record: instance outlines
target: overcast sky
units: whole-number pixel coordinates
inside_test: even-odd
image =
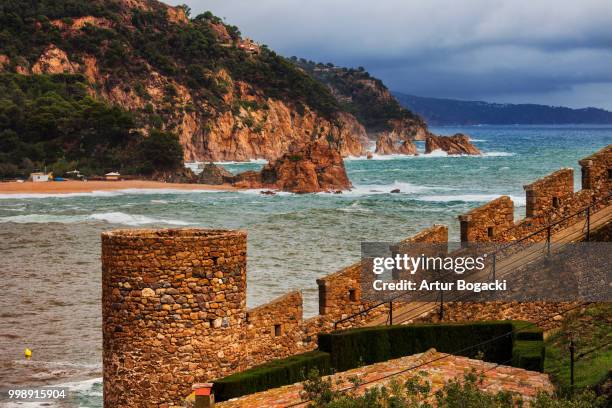
[[[612,110],[612,0],[299,0],[165,0],[172,5],[187,3],[192,9],[192,17],[208,9],[240,28],[243,34],[268,45],[282,55],[299,57],[346,66],[362,66],[381,79],[393,90],[416,95],[518,103],[540,103],[576,107],[595,106]]]

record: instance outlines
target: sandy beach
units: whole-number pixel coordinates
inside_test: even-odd
[[[165,189],[188,190],[200,190],[229,191],[237,189],[229,185],[208,185],[194,184],[170,183],[142,180],[126,180],[122,181],[73,181],[51,182],[10,182],[0,183],[0,193],[5,194],[33,194],[42,193],[46,194],[87,193],[95,191],[107,191],[129,189]]]

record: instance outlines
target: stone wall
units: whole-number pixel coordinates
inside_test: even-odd
[[[546,217],[549,213],[558,211],[566,200],[574,194],[574,173],[573,169],[567,168],[556,171],[552,174],[524,187],[526,194],[526,217],[531,218],[542,217]]]
[[[301,292],[294,291],[265,304],[247,311],[246,320],[247,327],[246,332],[246,342],[243,356],[247,365],[251,366],[270,359],[282,357],[303,351],[308,345],[303,342],[303,331],[302,327],[303,309]]]
[[[586,158],[582,159],[579,163],[582,168],[582,189],[601,190],[605,190],[609,193],[612,187],[612,145],[608,145],[607,147]]]
[[[187,394],[194,380],[242,369],[244,365],[240,350],[245,317],[246,293],[246,233],[239,231],[205,230],[120,230],[102,234],[102,290],[104,402],[106,407],[139,407],[162,406]]]
[[[460,238],[462,243],[483,242],[490,242],[494,241],[496,236],[514,226],[514,202],[507,196],[502,196],[480,207],[474,209],[465,214],[459,216],[461,236]]]

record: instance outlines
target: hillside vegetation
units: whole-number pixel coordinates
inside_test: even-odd
[[[331,63],[324,64],[291,57],[292,62],[329,87],[343,109],[354,114],[369,132],[391,131],[400,127],[426,127],[425,122],[418,116],[400,105],[398,101],[389,91],[380,79],[375,78],[362,67],[354,68],[338,67]]]
[[[612,124],[612,112],[594,108],[574,109],[570,108],[532,104],[505,104],[435,98],[420,97],[398,93],[393,93],[404,107],[417,113],[427,120],[430,124],[439,125],[467,125],[484,124],[503,125],[526,124],[530,125],[547,124]]]

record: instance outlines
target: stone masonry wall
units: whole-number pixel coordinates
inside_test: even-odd
[[[104,403],[106,407],[141,407],[164,406],[189,393],[192,382],[209,376],[239,370],[244,366],[240,350],[245,317],[246,293],[246,233],[239,231],[205,230],[120,230],[102,234],[102,290]]]
[[[551,212],[554,212],[561,208],[565,200],[574,193],[574,173],[573,169],[568,168],[559,170],[531,184],[524,186],[526,194],[526,217],[531,218],[544,217]]]
[[[246,323],[247,321],[245,352],[244,358],[247,365],[251,366],[270,359],[284,357],[304,351],[307,346],[302,340],[302,318],[303,312],[301,291],[294,291],[263,305],[247,311]]]
[[[480,207],[476,208],[465,214],[459,216],[461,235],[461,242],[490,242],[494,241],[496,236],[514,225],[514,202],[507,196],[502,196]]]
[[[607,190],[608,194],[612,188],[612,145],[608,145],[607,147],[584,159],[579,162],[582,168],[582,189],[601,190]]]

